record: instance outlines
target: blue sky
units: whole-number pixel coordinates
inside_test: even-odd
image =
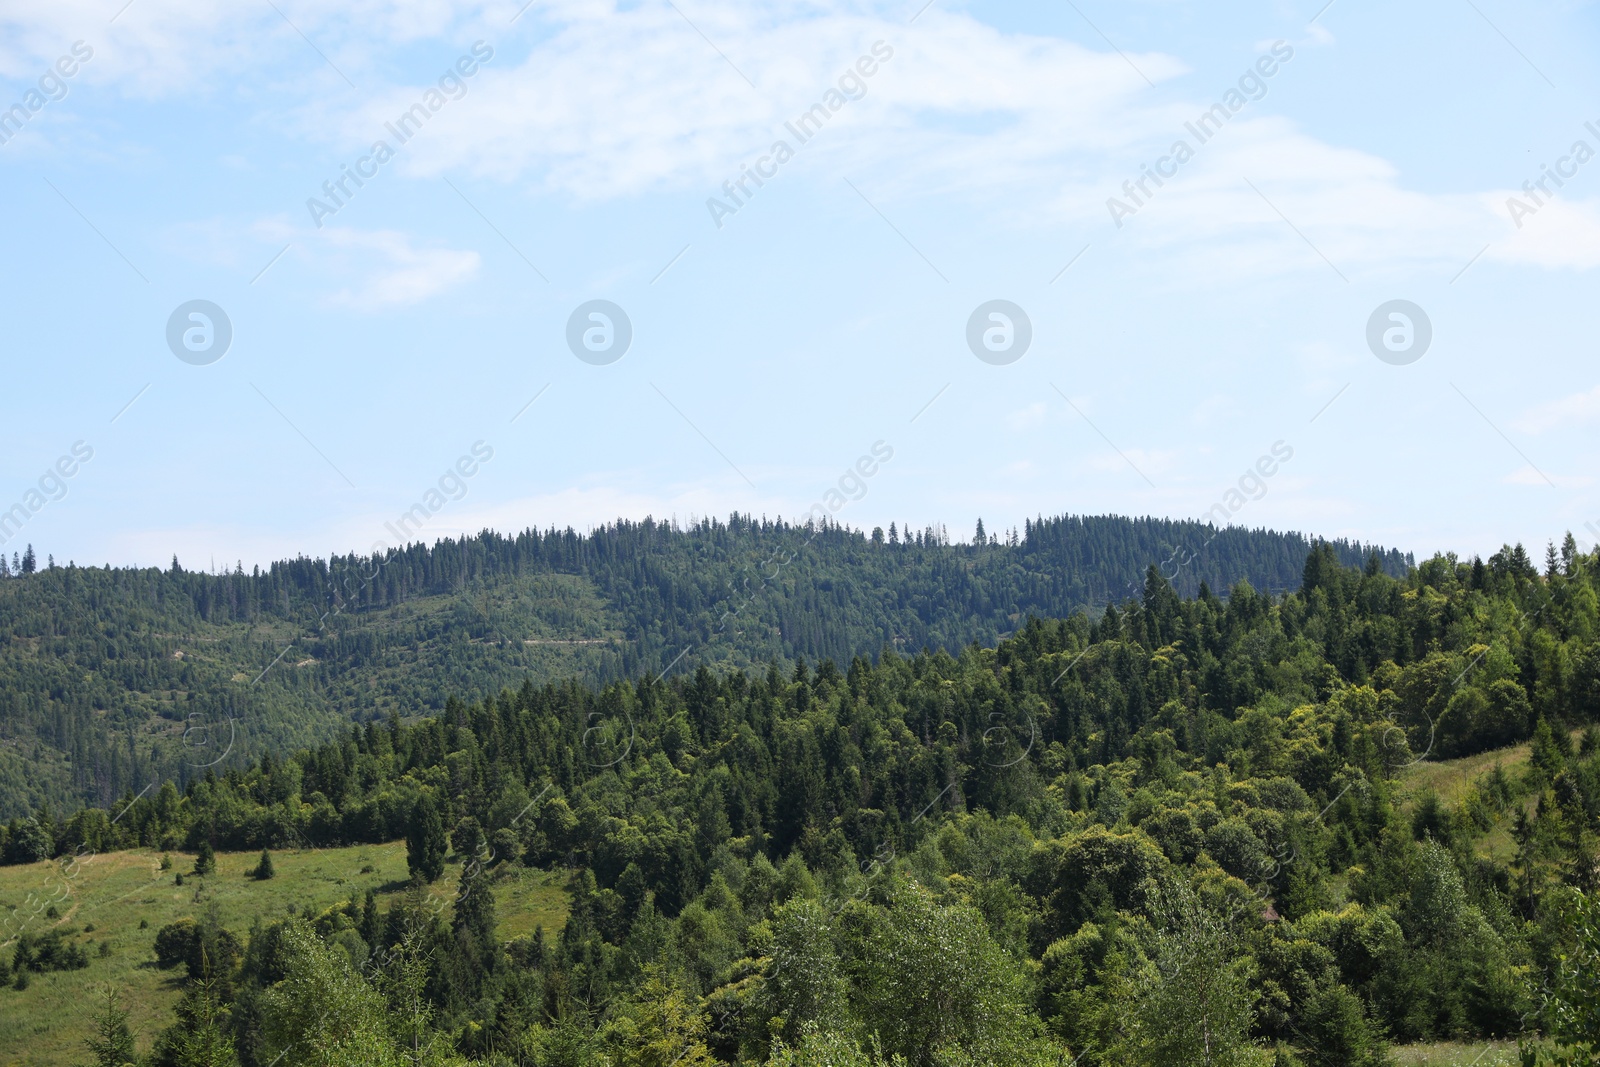
[[[249,564],[395,541],[386,526],[446,479],[423,536],[739,512],[802,515],[879,443],[893,452],[833,515],[852,526],[944,523],[954,536],[1063,512],[1202,516],[1232,499],[1230,521],[1468,554],[1600,529],[1600,364],[1595,360],[1600,207],[1600,152],[1596,5],[1463,0],[1380,6],[1357,0],[1206,5],[1176,2],[789,4],[254,0],[61,0],[0,11],[0,133],[6,226],[0,295],[7,386],[0,510],[21,504],[27,519],[9,543],[83,563]],[[623,308],[633,337],[620,359],[583,361],[568,347],[568,318],[594,299]],[[1421,358],[1388,363],[1368,347],[1368,319],[1394,299],[1422,308],[1433,336]],[[968,318],[994,299],[1022,308],[1033,336],[1021,358],[984,361],[968,345]],[[168,343],[168,319],[195,299],[221,307],[233,334],[221,359],[180,360]],[[493,452],[469,477],[445,477],[478,441]],[[331,200],[323,187],[359,165],[370,177]],[[1276,444],[1293,452],[1229,496]],[[821,108],[805,142],[785,125]],[[1220,103],[1207,139],[1188,128]],[[415,104],[421,129],[389,130]]]

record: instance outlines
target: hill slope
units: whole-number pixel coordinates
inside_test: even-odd
[[[1302,535],[1151,519],[1071,517],[1038,521],[990,545],[955,544],[933,529],[879,540],[843,527],[806,528],[737,516],[681,529],[653,522],[616,524],[586,535],[556,530],[415,545],[380,558],[294,559],[255,572],[212,575],[182,570],[58,567],[0,582],[0,820],[39,808],[100,805],[158,779],[186,782],[212,765],[328,740],[348,722],[440,710],[448,694],[474,699],[520,684],[577,675],[592,685],[651,672],[831,658],[842,665],[858,654],[991,644],[1032,615],[1061,617],[1139,593],[1146,567],[1156,563],[1184,596],[1245,581],[1263,591],[1295,588],[1311,543]],[[1340,561],[1359,566],[1374,549],[1335,541]],[[1410,559],[1393,550],[1380,554],[1383,570],[1401,576]]]
[[[406,894],[408,876],[404,843],[284,851],[274,854],[275,878],[261,882],[249,877],[259,853],[218,853],[216,874],[201,879],[188,875],[195,857],[173,852],[171,870],[160,870],[160,853],[144,849],[89,856],[74,864],[47,862],[0,867],[0,938],[8,948],[2,955],[9,963],[13,927],[21,927],[33,900],[55,900],[59,917],[26,924],[35,938],[56,931],[89,953],[88,967],[36,974],[25,990],[6,989],[6,1007],[0,1014],[0,1065],[67,1066],[86,1061],[85,1039],[92,1036],[97,990],[109,983],[125,994],[141,1053],[168,1019],[181,994],[182,969],[157,969],[154,951],[156,935],[166,924],[209,916],[243,937],[257,918],[279,919],[292,909],[311,916],[351,902],[359,906],[370,888],[385,908]],[[537,927],[556,935],[566,920],[565,875],[519,867],[491,871],[503,937],[531,937]],[[457,890],[461,869],[455,867],[426,891],[431,904],[447,915]]]

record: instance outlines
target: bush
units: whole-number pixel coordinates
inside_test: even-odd
[[[154,945],[154,949],[158,965],[164,969],[168,969],[188,960],[196,939],[196,925],[193,919],[184,918],[163,927],[157,933]]]
[[[73,970],[87,968],[90,959],[85,948],[67,941],[64,930],[51,932],[36,940],[29,934],[21,934],[14,953],[12,967],[20,975],[28,971],[41,972]]]

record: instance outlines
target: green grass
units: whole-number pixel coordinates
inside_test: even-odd
[[[175,874],[193,870],[194,856],[172,852],[172,870],[159,871],[160,853],[141,849],[90,857],[69,879],[58,862],[0,868],[0,940],[13,938],[20,928],[38,934],[59,927],[73,932],[73,940],[88,947],[91,965],[83,970],[30,975],[29,989],[0,988],[0,1067],[66,1067],[87,1061],[83,1040],[90,1034],[96,991],[108,983],[120,990],[132,1011],[141,1051],[147,1050],[156,1032],[171,1022],[181,970],[161,971],[153,967],[154,936],[163,925],[184,917],[196,917],[214,902],[224,924],[244,938],[255,916],[270,920],[286,915],[290,907],[318,912],[375,889],[383,907],[406,889],[407,869],[404,843],[273,853],[276,878],[262,882],[248,877],[260,853],[218,853],[216,874],[200,880],[185,873],[184,886],[175,885]],[[505,940],[530,935],[539,924],[552,935],[566,923],[565,874],[516,867],[492,869],[500,933]],[[428,892],[447,906],[454,898],[461,869],[457,863]],[[43,907],[54,901],[60,917],[47,919]],[[113,948],[109,958],[98,956],[101,942]],[[0,949],[9,961],[11,946]]]
[[[1405,772],[1401,793],[1409,803],[1429,790],[1438,794],[1440,800],[1448,806],[1460,803],[1474,785],[1500,765],[1508,776],[1515,780],[1523,774],[1531,758],[1531,744],[1522,744],[1451,760],[1429,761],[1416,764]]]
[[[1517,745],[1451,760],[1425,761],[1407,769],[1400,780],[1399,797],[1402,812],[1408,817],[1421,797],[1430,791],[1436,794],[1447,809],[1453,809],[1465,799],[1473,787],[1486,778],[1498,764],[1513,782],[1522,781],[1531,760],[1531,743]],[[1537,795],[1528,795],[1510,811],[1502,814],[1494,826],[1476,840],[1475,849],[1480,856],[1504,863],[1515,856],[1517,845],[1511,833],[1516,807],[1531,813],[1538,802]],[[1573,730],[1569,739],[1574,745],[1582,739],[1583,730]]]
[[[1452,1043],[1437,1043],[1402,1046],[1393,1049],[1395,1067],[1514,1067],[1519,1061],[1516,1044],[1512,1042],[1477,1042],[1468,1044]]]

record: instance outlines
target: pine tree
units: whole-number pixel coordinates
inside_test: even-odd
[[[987,537],[983,521],[980,516],[977,521],[975,534],[973,540],[973,545],[981,547],[987,543]]]
[[[102,1010],[96,1018],[96,1036],[86,1039],[85,1043],[94,1057],[96,1067],[117,1067],[137,1063],[134,1036],[128,1024],[130,1013],[122,1004],[121,998],[115,987],[108,984],[102,991],[104,1002]]]
[[[216,866],[214,849],[208,840],[201,840],[194,869],[196,875],[206,876],[214,873]]]
[[[455,925],[459,941],[465,942],[464,934],[470,937],[470,951],[475,957],[473,964],[485,971],[492,970],[497,954],[496,916],[494,896],[487,877],[480,870],[474,871],[470,860],[464,867],[454,909]]]
[[[1536,724],[1532,740],[1532,762],[1535,768],[1543,777],[1546,782],[1552,782],[1562,770],[1570,753],[1570,748],[1564,737],[1557,734],[1552,728],[1548,719],[1541,717]]]
[[[215,979],[205,978],[191,984],[177,1007],[178,1022],[162,1035],[152,1055],[152,1061],[159,1067],[232,1067],[237,1062],[234,1043],[229,1033],[229,1013],[217,991]]]
[[[25,575],[35,573],[36,567],[36,557],[32,545],[28,544],[21,558],[20,568],[20,572]]]
[[[439,809],[431,794],[423,792],[414,807],[406,838],[408,866],[412,879],[420,883],[430,884],[442,874],[446,853],[446,837]]]
[[[383,932],[383,925],[376,898],[376,891],[369,888],[366,893],[360,929],[361,935],[373,951],[377,950],[382,940]]]
[[[625,1033],[616,1062],[621,1067],[668,1067],[672,1065],[713,1067],[717,1062],[704,1042],[708,1028],[706,1017],[681,990],[667,983],[653,966],[646,973],[646,979],[638,990],[638,999],[627,1013],[632,1025]]]
[[[269,850],[263,849],[259,862],[253,872],[253,876],[258,880],[267,880],[276,876],[271,855]]]

